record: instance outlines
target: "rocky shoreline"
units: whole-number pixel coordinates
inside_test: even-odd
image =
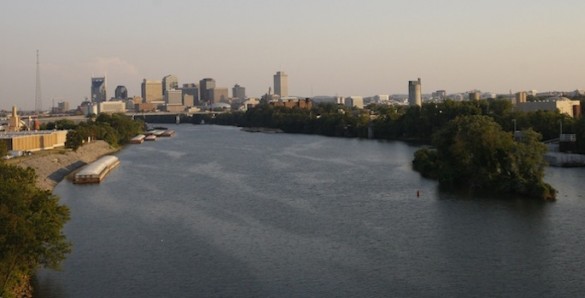
[[[37,177],[37,186],[42,189],[52,191],[56,185],[71,173],[83,166],[96,160],[102,156],[118,151],[118,149],[111,147],[106,141],[95,141],[80,147],[76,152],[69,149],[62,148],[44,152],[38,152],[30,156],[22,157],[10,160],[10,163],[26,168],[30,167],[35,170]]]

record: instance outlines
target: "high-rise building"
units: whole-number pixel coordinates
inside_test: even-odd
[[[422,99],[421,84],[421,80],[419,77],[417,81],[409,81],[408,88],[409,86],[409,98],[408,96],[409,105],[413,106],[415,105],[422,106]]]
[[[205,78],[199,81],[200,98],[199,96],[201,102],[210,104],[213,99],[213,95],[211,90],[215,88],[215,80],[211,78]]]
[[[182,88],[183,104],[187,106],[192,106],[192,107],[200,105],[199,104],[199,90],[198,85],[193,83],[188,83],[190,84],[183,84]]]
[[[105,76],[103,77],[92,77],[91,80],[91,101],[94,102],[102,102],[107,100],[106,91],[106,78]]]
[[[128,97],[128,92],[126,87],[121,85],[120,85],[116,87],[115,92],[115,98],[118,99],[127,99]]]
[[[445,100],[447,98],[447,94],[445,90],[438,90],[432,93],[432,98],[435,100]]]
[[[141,85],[141,95],[144,103],[157,102],[163,102],[162,85],[162,81],[144,79]]]
[[[278,95],[281,97],[288,97],[288,75],[281,71],[278,71],[274,76],[274,94]]]
[[[210,104],[218,103],[223,102],[227,102],[229,97],[228,92],[228,88],[225,88],[217,87],[210,90],[210,96],[211,100]]]
[[[243,100],[246,98],[245,92],[245,88],[237,84],[232,88],[232,97],[235,98]]]
[[[182,90],[172,89],[174,90],[167,90],[165,93],[164,100],[167,105],[181,105],[183,104],[182,97]]]
[[[345,98],[344,102],[345,106],[350,107],[355,107],[361,109],[363,109],[364,105],[363,97],[361,96],[351,96],[346,98]]]
[[[61,101],[63,102],[58,102],[57,107],[60,113],[64,113],[69,111],[70,110],[69,103],[68,101]]]
[[[176,76],[174,75],[168,75],[162,78],[162,94],[164,95],[167,90],[173,90],[178,89],[178,80]]]
[[[472,101],[479,101],[481,98],[481,92],[476,90],[474,91],[469,92],[469,100]]]
[[[527,101],[527,95],[528,95],[526,91],[522,91],[517,93],[516,94],[516,100],[515,104],[524,103]]]

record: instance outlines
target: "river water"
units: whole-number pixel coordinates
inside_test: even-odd
[[[401,142],[387,142],[304,135],[248,133],[232,127],[177,125],[175,137],[127,147],[117,154],[122,163],[99,185],[75,185],[68,181],[61,182],[54,191],[71,210],[72,218],[64,230],[73,247],[60,272],[42,270],[37,277],[37,297],[449,297],[579,297],[585,293],[585,197],[582,191],[585,169],[548,168],[546,179],[560,190],[557,203],[544,203],[518,199],[476,198],[447,194],[438,191],[436,182],[422,178],[409,166],[416,148]]]

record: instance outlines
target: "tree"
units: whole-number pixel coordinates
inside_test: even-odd
[[[69,218],[69,211],[67,207],[58,204],[58,198],[48,191],[39,189],[35,184],[36,176],[33,169],[29,168],[25,169],[12,165],[0,164],[0,297],[10,297],[17,294],[13,290],[24,282],[22,278],[28,276],[40,266],[56,268],[70,250],[70,246],[62,232],[62,227]]]
[[[2,158],[8,154],[8,147],[5,141],[0,140],[0,158]],[[0,160],[1,162],[3,159]]]
[[[73,149],[75,152],[83,143],[83,137],[78,130],[70,130],[67,134],[65,143],[65,147],[68,148]]]
[[[531,130],[524,131],[521,140],[515,141],[511,133],[506,132],[491,118],[487,116],[476,115],[457,117],[433,136],[433,144],[436,148],[436,152],[431,152],[427,149],[416,153],[413,163],[414,168],[429,177],[436,177],[443,188],[450,189],[461,189],[472,191],[518,194],[531,197],[538,197],[546,199],[554,199],[555,190],[543,181],[545,164],[544,157],[546,147],[539,142],[540,135]]]

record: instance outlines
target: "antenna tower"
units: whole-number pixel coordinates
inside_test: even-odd
[[[36,53],[36,80],[35,101],[35,110],[38,115],[42,110],[41,86],[39,59],[39,50],[37,50]]]

